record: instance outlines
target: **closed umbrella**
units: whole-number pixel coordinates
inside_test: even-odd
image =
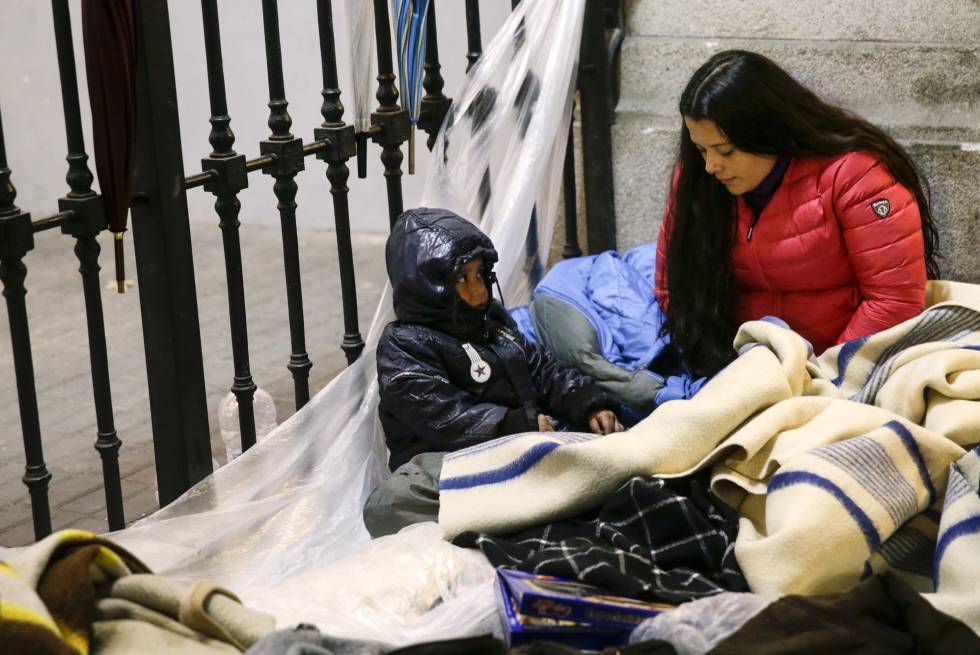
[[[353,93],[353,123],[357,140],[357,174],[359,178],[367,178],[367,165],[366,150],[371,124],[372,103],[374,98],[373,85],[376,77],[375,52],[375,31],[373,2],[366,0],[346,0],[346,10],[345,14],[348,26],[348,41]]]
[[[426,33],[427,17],[430,0],[392,0],[392,7],[395,17],[394,26],[398,56],[400,90],[403,108],[408,112],[412,128],[411,137],[409,141],[409,173],[414,175],[415,129],[419,116],[421,106],[423,73],[426,43]]]
[[[117,291],[124,293],[125,277],[122,242],[127,225],[130,180],[135,134],[136,110],[136,37],[134,0],[81,0],[84,51],[93,129],[93,150],[100,189],[105,200],[109,228],[114,234]]]

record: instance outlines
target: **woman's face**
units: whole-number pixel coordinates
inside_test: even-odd
[[[684,121],[688,129],[692,141],[704,159],[706,172],[716,177],[732,195],[741,195],[756,188],[766,177],[773,167],[777,159],[775,155],[764,155],[748,153],[734,147],[722,133],[714,121],[707,119],[697,120],[685,116]]]

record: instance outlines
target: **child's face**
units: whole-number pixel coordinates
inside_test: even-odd
[[[487,305],[489,298],[487,287],[484,277],[482,259],[475,259],[463,265],[457,275],[455,288],[458,296],[472,308],[477,309],[482,309]]]

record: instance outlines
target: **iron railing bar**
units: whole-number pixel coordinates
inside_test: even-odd
[[[216,180],[221,176],[217,170],[209,169],[185,178],[184,185],[185,189],[190,189],[202,186],[208,182]],[[250,173],[261,169],[278,161],[278,156],[274,154],[265,155],[246,161],[245,166],[246,171]]]
[[[418,127],[426,132],[428,136],[426,144],[430,152],[434,146],[435,140],[448,112],[451,105],[451,99],[444,95],[443,90],[445,82],[441,74],[441,66],[439,60],[437,22],[436,17],[435,0],[430,0],[426,20],[427,33],[423,80],[422,84],[425,92],[420,104],[420,114],[418,122]]]
[[[378,67],[378,90],[376,96],[379,102],[379,108],[371,115],[372,125],[371,134],[376,143],[382,146],[381,160],[383,165],[387,189],[389,210],[389,220],[392,225],[403,211],[403,203],[401,177],[402,177],[401,165],[403,158],[400,145],[410,137],[411,127],[407,112],[398,105],[399,94],[395,82],[392,60],[391,35],[388,7],[388,0],[374,0],[377,59]]]
[[[25,302],[26,290],[24,283],[27,272],[22,259],[34,246],[30,214],[22,211],[14,204],[16,190],[10,181],[11,171],[7,164],[2,122],[0,116],[0,285],[6,301],[25,456],[25,473],[22,479],[30,494],[33,525],[36,539],[40,539],[51,533],[50,507],[47,490],[51,476],[44,461],[27,311]]]
[[[79,99],[77,89],[77,78],[72,40],[70,17],[67,0],[52,0],[52,4],[57,54],[62,90],[62,95],[68,150],[69,171],[66,179],[71,189],[70,195],[81,193],[87,188],[90,194],[93,177],[86,164],[88,158],[84,151],[84,146]]]
[[[311,155],[317,155],[332,146],[327,140],[322,140],[320,141],[316,141],[304,145],[303,152],[304,157]]]
[[[255,420],[253,406],[256,387],[250,372],[246,312],[239,227],[240,202],[237,193],[248,186],[245,157],[232,150],[235,138],[230,126],[225,89],[221,48],[219,18],[216,0],[202,0],[202,6],[212,129],[209,136],[209,141],[213,149],[209,157],[202,160],[202,169],[214,168],[218,173],[217,179],[207,182],[203,188],[216,196],[215,207],[222,233],[229,305],[229,317],[235,375],[231,389],[238,402],[240,432],[243,452],[255,444]]]
[[[59,200],[59,208],[62,212],[73,211],[72,219],[62,221],[61,230],[76,239],[74,251],[79,261],[85,306],[88,347],[97,427],[94,447],[101,459],[109,529],[117,530],[125,527],[121,481],[118,455],[121,445],[114,423],[104,318],[99,277],[100,267],[97,261],[101,250],[96,236],[108,227],[108,217],[103,197],[92,189],[93,175],[88,167],[81,121],[79,96],[70,16],[67,0],[52,0],[55,33],[65,119],[69,166],[66,180],[70,189],[66,197]]]
[[[587,227],[587,246],[590,254],[616,248],[615,201],[612,159],[611,128],[613,113],[609,102],[610,86],[603,2],[587,2],[584,16],[578,80],[585,208]]]
[[[101,297],[98,260],[101,249],[95,234],[78,231],[76,235],[75,253],[80,263],[79,271],[81,275],[86,308],[86,319],[89,338],[90,360],[96,409],[97,431],[95,447],[102,460],[108,522],[110,530],[119,530],[125,528],[125,519],[118,454],[121,444],[114,425],[104,319]]]
[[[578,240],[577,184],[575,167],[574,132],[574,98],[573,100],[572,117],[569,122],[569,130],[563,166],[563,186],[565,241],[562,257],[566,259],[582,256],[582,252]]]
[[[288,105],[285,95],[277,0],[263,0],[262,5],[269,90],[269,114],[268,125],[272,133],[261,145],[261,152],[272,157],[273,161],[263,167],[263,172],[274,178],[273,191],[277,199],[281,227],[291,351],[287,367],[293,377],[295,406],[297,411],[309,401],[309,373],[312,363],[306,349],[304,315],[296,215],[296,174],[305,168],[302,139],[295,137],[290,131],[292,121],[287,111]]]
[[[467,61],[466,72],[470,71],[477,61],[482,53],[482,41],[480,19],[479,0],[465,0],[465,17],[466,25],[468,50],[466,56]]]
[[[24,475],[22,479],[30,494],[32,515],[35,538],[40,540],[52,532],[48,494],[48,487],[51,477],[44,460],[28,320],[25,300],[26,288],[24,283],[27,271],[20,255],[0,259],[0,279],[3,285],[3,294],[6,299],[14,361],[14,368],[22,426],[26,462]]]
[[[482,38],[481,33],[479,4],[478,0],[466,0],[465,11],[468,51],[466,55],[467,61],[466,72],[468,73],[482,54]],[[482,89],[480,94],[468,108],[466,112],[472,116],[471,127],[475,136],[478,131],[486,129],[484,125],[496,102],[496,91],[491,87],[487,86]],[[491,181],[489,164],[484,170],[478,192],[479,212],[481,220],[488,207],[491,195]]]
[[[38,233],[61,226],[65,222],[73,219],[76,214],[74,210],[68,210],[51,215],[33,221],[31,226],[34,233]]]
[[[202,186],[211,181],[218,179],[219,175],[216,170],[211,169],[185,178],[184,183],[185,189],[190,189]]]
[[[227,154],[234,142],[234,136],[230,131],[223,67],[223,61],[220,44],[220,27],[216,0],[202,0],[202,10],[210,107],[213,118],[211,122],[215,129],[208,141],[214,141],[219,136],[218,143],[212,143],[216,154]],[[219,135],[215,135],[216,130]]]
[[[254,159],[246,161],[246,165],[245,167],[247,172],[254,172],[275,163],[280,159],[276,154],[270,154],[268,155],[264,155]]]
[[[349,364],[354,362],[363,351],[364,343],[360,333],[357,311],[357,293],[352,251],[348,194],[349,169],[346,162],[357,154],[357,140],[353,126],[343,122],[343,106],[340,100],[336,59],[336,45],[333,25],[332,4],[329,0],[317,0],[317,10],[323,84],[321,114],[324,119],[320,127],[314,131],[315,141],[325,143],[325,147],[317,156],[327,162],[326,176],[329,181],[333,203],[344,322],[344,335],[341,345]],[[381,5],[387,18],[386,3],[382,1]],[[389,204],[391,201],[391,186],[389,186]],[[381,137],[385,139],[393,135],[389,134]],[[384,149],[382,155],[383,162],[386,154]],[[376,1],[375,6],[376,12],[379,6]]]
[[[283,71],[277,0],[263,0],[262,2],[267,68],[270,102],[285,101],[284,76]],[[270,126],[274,133],[278,130]],[[288,132],[289,126],[284,128]],[[284,117],[288,118],[288,114]]]

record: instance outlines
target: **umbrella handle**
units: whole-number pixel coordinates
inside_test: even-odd
[[[116,276],[116,285],[118,293],[125,293],[125,268],[123,242],[124,232],[114,232],[114,245]]]
[[[357,178],[362,179],[367,178],[367,147],[369,135],[367,132],[359,132],[356,134],[357,146],[356,150],[357,166]]]
[[[415,172],[415,145],[416,125],[412,122],[410,135],[408,143],[408,173],[413,176]]]

